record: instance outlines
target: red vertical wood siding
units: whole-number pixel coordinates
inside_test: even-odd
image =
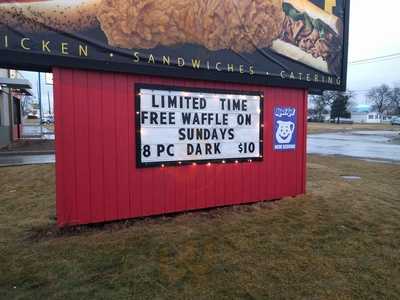
[[[294,196],[305,193],[306,175],[306,106],[307,92],[299,89],[274,88],[270,87],[170,79],[154,77],[78,70],[54,69],[56,128],[56,167],[57,221],[59,226],[93,223],[101,222],[235,204],[277,199],[288,196]],[[147,83],[188,87],[199,87],[248,91],[260,91],[264,93],[264,161],[258,162],[233,164],[193,165],[177,167],[136,169],[135,117],[135,100],[134,89],[136,83]],[[273,110],[274,106],[290,106],[298,108],[297,147],[295,151],[279,152],[273,151]]]

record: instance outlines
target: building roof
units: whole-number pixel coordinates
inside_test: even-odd
[[[25,79],[9,78],[5,77],[0,77],[0,87],[5,88],[9,88],[13,89],[17,92],[27,95],[32,95],[31,88],[32,90],[32,86],[30,82],[31,81],[29,81]]]
[[[372,106],[368,104],[360,104],[356,105],[352,110],[352,113],[367,113],[372,112]]]

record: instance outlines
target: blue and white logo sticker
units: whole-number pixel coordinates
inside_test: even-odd
[[[296,149],[296,134],[297,120],[296,109],[291,107],[276,107],[274,110],[274,150],[281,151],[288,151]]]

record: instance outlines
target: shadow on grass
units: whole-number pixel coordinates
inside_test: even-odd
[[[191,218],[195,219],[199,222],[221,218],[233,213],[239,213],[250,212],[262,209],[273,209],[275,206],[275,202],[282,200],[283,199],[276,199],[263,202],[259,202],[249,203],[231,206],[227,206],[182,212],[139,218],[83,225],[72,226],[68,226],[60,228],[55,224],[38,225],[26,230],[25,241],[38,242],[51,239],[78,236],[82,234],[102,232],[116,232],[134,227],[158,225],[163,225],[168,224],[174,221],[178,218]],[[288,198],[284,200],[290,200]]]

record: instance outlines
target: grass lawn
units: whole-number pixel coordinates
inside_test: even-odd
[[[295,199],[199,212],[91,227],[80,227],[62,233],[54,227],[54,169],[53,165],[0,168],[0,299],[11,299],[211,299],[400,299],[400,166],[367,162],[343,158],[310,156],[308,167],[308,195]],[[340,175],[356,175],[362,178],[357,181],[345,181]]]
[[[400,126],[396,125],[395,126],[388,124],[340,124],[322,123],[318,123],[308,122],[308,133],[314,134],[315,133],[339,132],[353,131],[374,130],[383,130],[396,131],[400,131]]]
[[[32,139],[30,140],[21,140],[14,142],[6,147],[2,148],[0,148],[0,153],[6,153],[12,151],[12,152],[19,151],[21,152],[26,151],[46,151],[50,152],[55,150],[55,141],[53,140]]]

